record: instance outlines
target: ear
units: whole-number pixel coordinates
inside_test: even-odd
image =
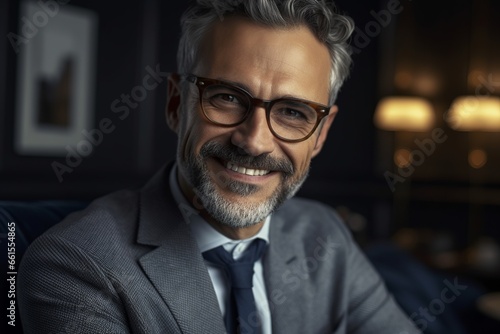
[[[166,121],[170,129],[176,133],[178,133],[179,122],[180,118],[180,102],[181,98],[180,89],[180,76],[174,73],[168,74],[167,91],[167,98],[165,110]]]
[[[324,119],[320,125],[320,131],[318,136],[312,153],[312,157],[314,157],[319,154],[326,140],[328,132],[338,111],[338,107],[335,105],[330,108],[330,111],[327,117]]]

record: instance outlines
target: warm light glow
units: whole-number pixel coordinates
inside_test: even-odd
[[[410,166],[411,162],[411,152],[407,149],[399,149],[395,152],[394,157],[394,162],[396,166],[400,168],[404,168]]]
[[[446,119],[449,124],[453,129],[463,131],[500,131],[500,98],[496,97],[489,97],[466,96],[456,98],[452,104]]]
[[[485,166],[488,160],[487,155],[485,151],[480,149],[476,149],[469,152],[468,160],[470,166],[476,169],[479,169]]]
[[[406,97],[389,97],[381,100],[378,105],[375,113],[374,120],[376,126],[383,130],[398,131],[410,131],[421,132],[430,130],[434,123],[434,115],[432,106],[428,101],[422,98]]]
[[[413,77],[411,73],[409,71],[401,70],[396,73],[394,80],[397,87],[401,89],[407,89],[411,87],[413,81]]]
[[[434,95],[439,92],[440,87],[440,83],[438,79],[435,75],[430,72],[423,72],[416,76],[414,86],[415,91],[420,95],[426,96],[430,96]]]
[[[408,70],[398,70],[395,74],[394,78],[394,82],[397,88],[401,90],[407,90],[411,89],[412,92],[421,96],[433,96],[440,92],[439,91],[441,87],[441,80],[437,76],[435,72],[430,70],[422,70],[414,72],[413,73]]]
[[[477,88],[477,87],[482,85],[481,78],[485,79],[484,71],[482,70],[477,69],[469,72],[468,77],[468,83],[469,87],[473,88]]]

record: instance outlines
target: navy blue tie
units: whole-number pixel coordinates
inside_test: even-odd
[[[231,287],[229,302],[226,308],[225,322],[226,328],[229,334],[245,333],[246,334],[259,334],[261,326],[256,309],[255,301],[252,290],[253,284],[254,264],[263,254],[267,243],[261,239],[255,239],[248,247],[241,257],[236,262],[230,253],[225,250],[223,245],[203,253],[204,258],[210,262],[221,265],[227,273]]]

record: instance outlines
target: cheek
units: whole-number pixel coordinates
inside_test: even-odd
[[[182,152],[184,159],[192,154],[200,133],[199,129],[201,121],[198,116],[197,100],[192,97],[193,94],[185,93],[183,96],[184,105],[181,111],[180,125],[180,129],[178,139],[179,140],[178,147],[179,152]]]
[[[310,163],[312,154],[314,147],[314,143],[310,143],[308,139],[308,141],[304,143],[293,144],[285,149],[282,149],[287,156],[292,162],[297,173],[302,174],[303,171],[309,168]]]
[[[185,122],[180,142],[180,152],[184,152],[183,153],[184,160],[191,156],[197,155],[202,144],[203,138],[203,133],[200,128],[199,124],[195,122]]]
[[[301,174],[306,170],[308,170],[310,165],[311,160],[311,156],[309,155],[302,157],[300,164],[297,171]]]
[[[202,119],[193,118],[184,122],[183,126],[182,139],[179,147],[183,153],[185,159],[190,156],[198,156],[202,146],[208,142],[224,135],[228,132],[223,128],[217,127],[206,122]]]
[[[190,111],[185,111],[184,117],[181,119],[180,126],[180,130],[178,140],[179,140],[178,145],[178,152],[182,152],[182,157],[184,161],[193,154],[194,146],[197,140],[196,134],[200,132],[196,130],[197,125],[193,117],[189,117],[187,113],[192,111],[188,110]]]

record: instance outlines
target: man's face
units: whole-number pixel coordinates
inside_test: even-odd
[[[193,201],[196,195],[201,201],[205,210],[217,224],[235,228],[247,227],[260,223],[280,204],[295,193],[306,178],[312,157],[319,153],[336,111],[334,106],[320,128],[307,140],[296,143],[287,143],[273,136],[268,126],[264,108],[255,108],[245,122],[233,127],[222,127],[210,123],[203,114],[199,103],[198,90],[194,84],[191,85],[187,100],[181,101],[181,107],[173,110],[167,106],[167,120],[179,137],[178,151],[179,181],[184,194]],[[193,75],[227,81],[246,89],[252,96],[267,100],[288,97],[295,97],[327,105],[329,96],[330,58],[328,51],[305,26],[288,29],[277,29],[261,26],[241,17],[228,17],[215,24],[204,40],[197,65],[193,71]]]

